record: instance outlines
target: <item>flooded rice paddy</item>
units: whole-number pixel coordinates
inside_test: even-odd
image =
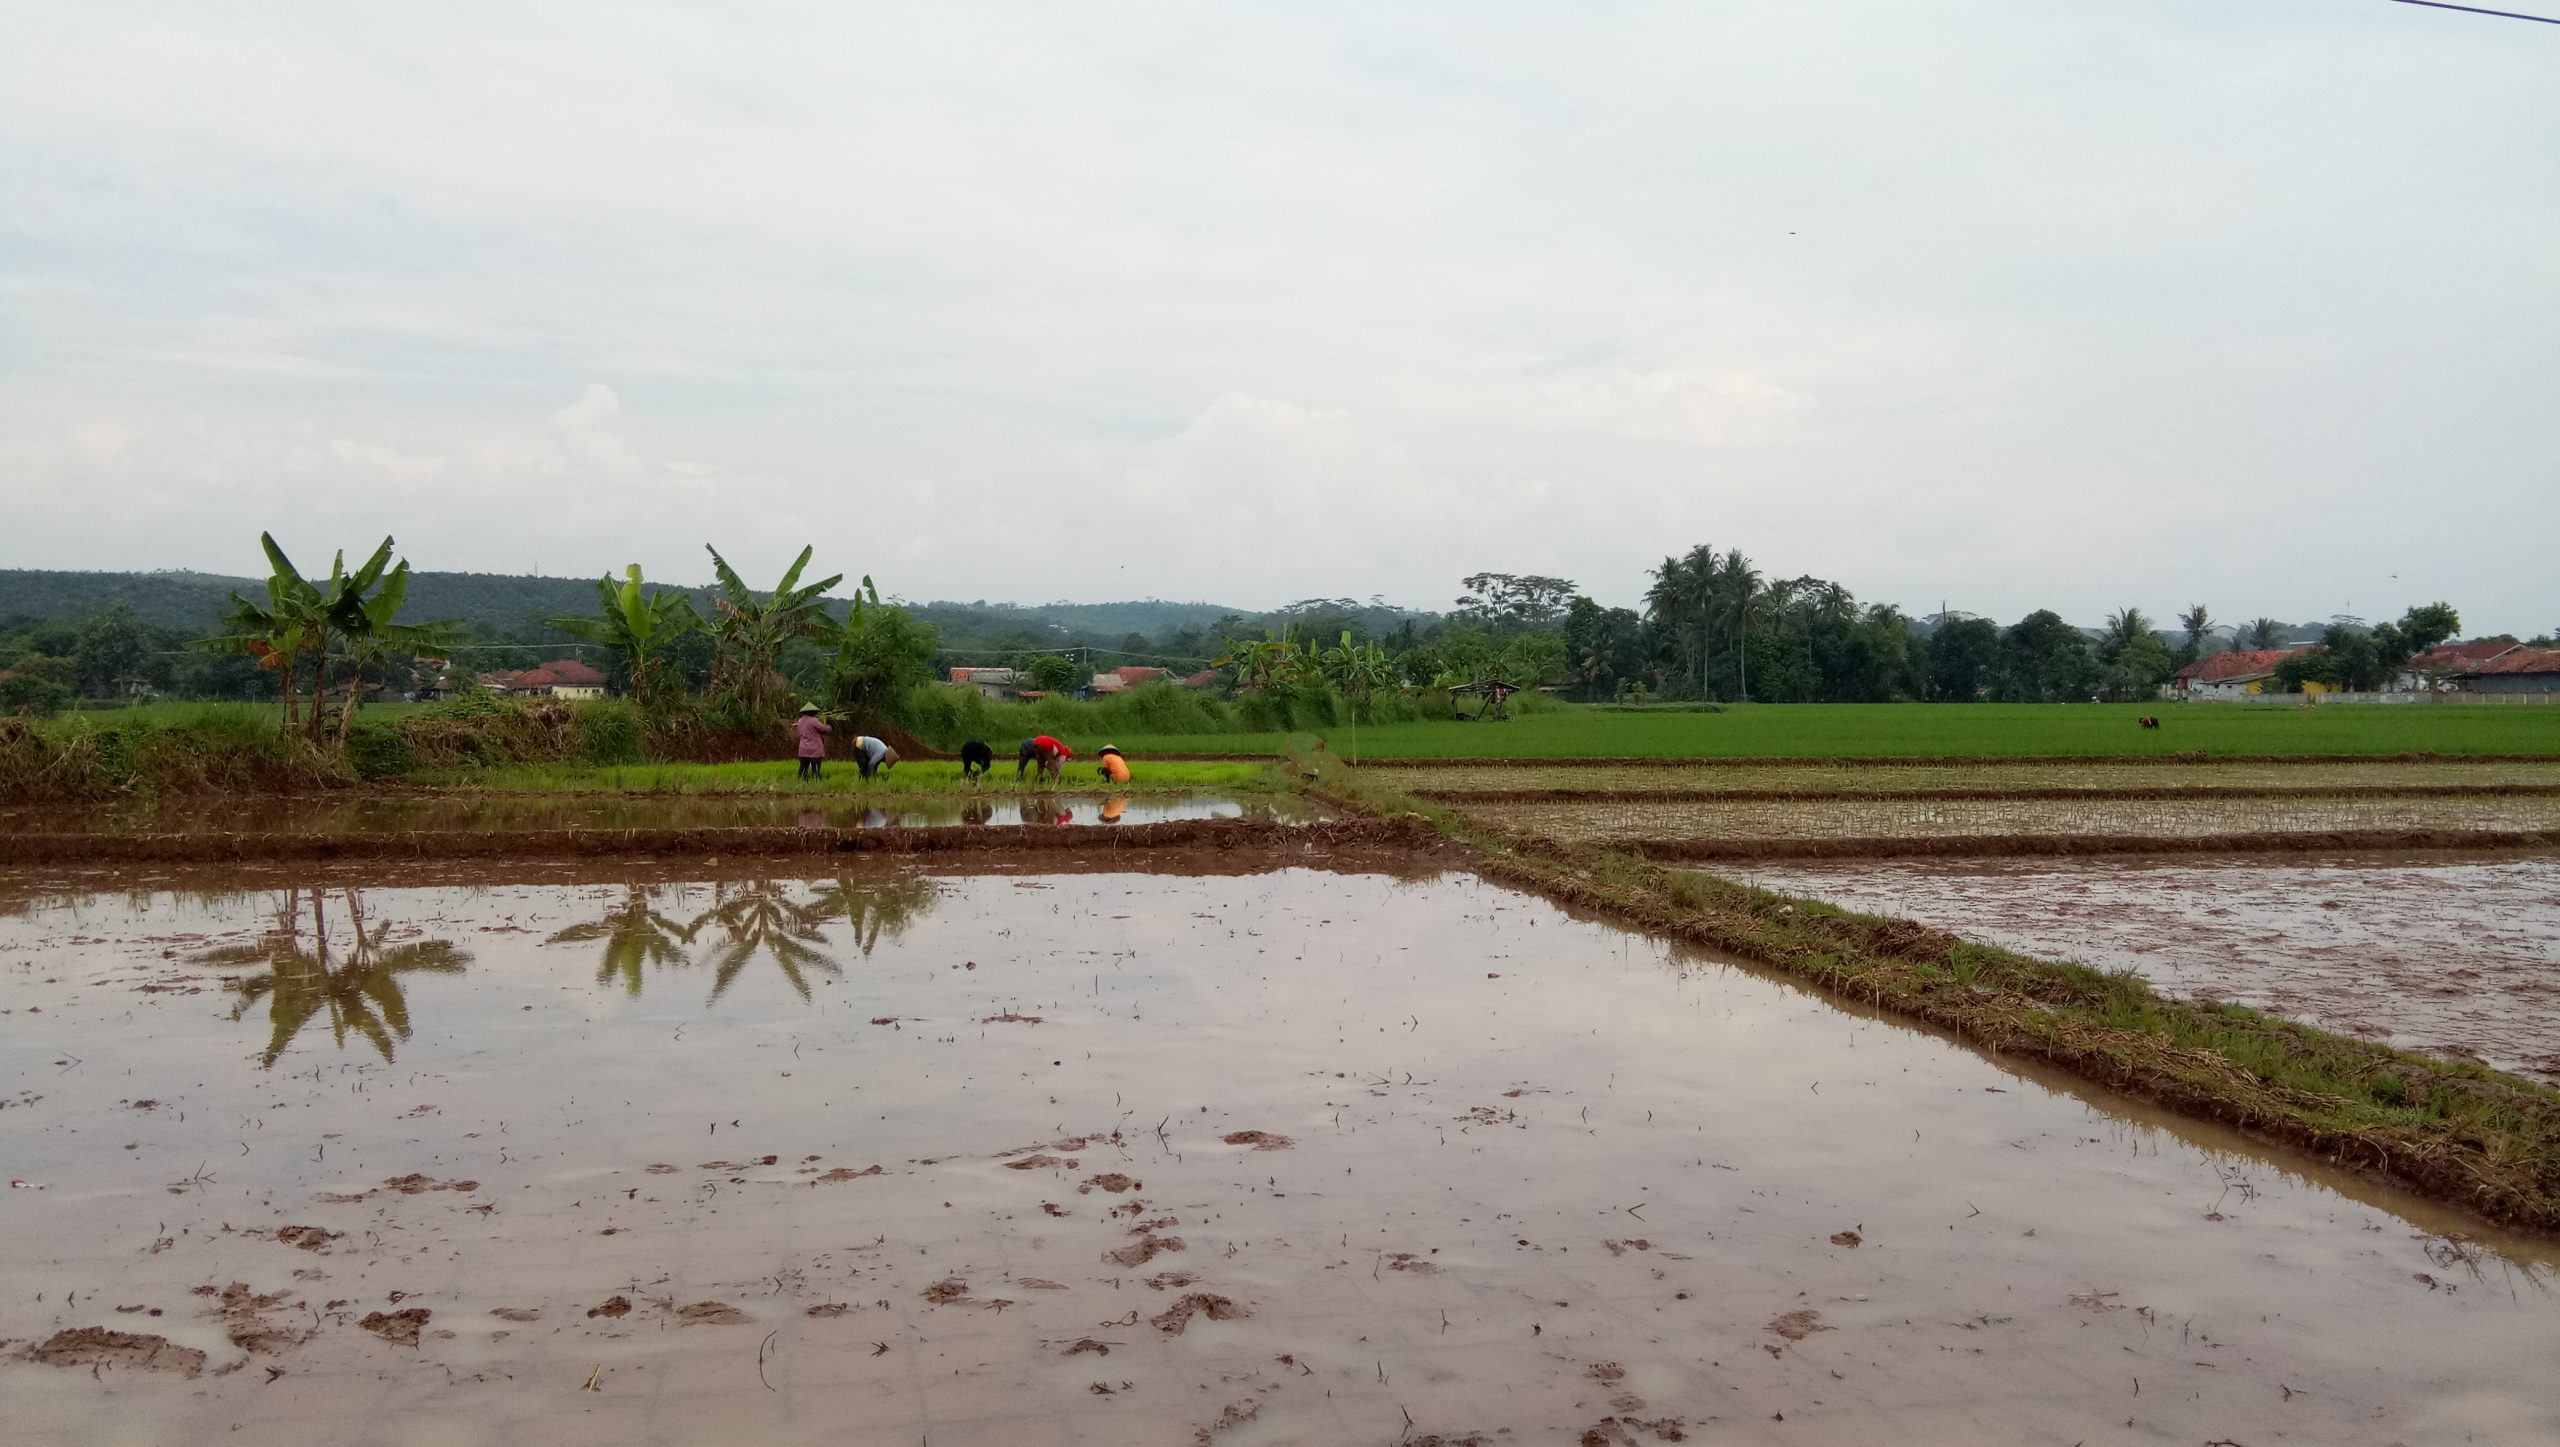
[[[1889,790],[1968,791],[2066,788],[2175,791],[2258,788],[2358,790],[2408,788],[2560,787],[2560,762],[2376,761],[2349,763],[2193,763],[2165,760],[2151,763],[1985,762],[1950,765],[1914,765],[1871,762],[1830,765],[1553,763],[1396,766],[1377,769],[1397,788],[1443,795],[1529,789],[1579,791],[1748,790],[1817,794]]]
[[[1914,919],[2037,955],[2135,971],[2169,993],[2237,1002],[2406,1048],[2470,1058],[2560,1084],[2560,855],[2472,858],[2388,858],[2010,861],[1881,861],[1864,863],[1738,864],[1715,871],[1723,876],[1872,913]]]
[[[2352,791],[2329,795],[2274,797],[2166,797],[2139,799],[1962,798],[1909,800],[1804,799],[1713,801],[1581,799],[1567,803],[1477,803],[1464,806],[1474,818],[1562,839],[1587,842],[1765,840],[2009,838],[2040,835],[2152,839],[2359,831],[2560,831],[2560,796],[2407,796]]]
[[[403,794],[185,798],[137,801],[108,809],[41,807],[0,808],[0,829],[24,833],[193,833],[249,831],[367,834],[470,830],[792,827],[839,829],[988,825],[1079,825],[1229,818],[1298,822],[1327,816],[1321,804],[1296,796],[1210,796],[1026,794],[989,792],[871,802],[845,792],[701,794]]]
[[[1166,857],[1140,869],[933,873],[879,861],[820,876],[586,865],[0,876],[0,1149],[10,1266],[0,1322],[12,1442],[305,1442],[1414,1443],[2548,1442],[2560,1437],[2560,1308],[2546,1245],[2462,1228],[2427,1206],[2172,1122],[1476,880],[1395,861],[1208,873]]]

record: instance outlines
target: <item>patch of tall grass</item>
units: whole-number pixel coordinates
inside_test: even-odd
[[[149,717],[75,715],[39,724],[16,718],[0,718],[0,801],[27,803],[88,803],[121,796],[221,792],[281,792],[332,787],[352,782],[356,774],[338,753],[280,733],[271,712],[262,718],[215,704],[190,711],[164,706]]]

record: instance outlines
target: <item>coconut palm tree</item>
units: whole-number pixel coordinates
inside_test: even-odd
[[[2244,647],[2253,650],[2267,650],[2279,647],[2285,626],[2277,620],[2262,616],[2242,626],[2235,641]]]

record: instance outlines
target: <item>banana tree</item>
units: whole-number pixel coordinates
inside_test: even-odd
[[[393,654],[448,647],[458,638],[460,623],[451,620],[412,625],[397,622],[411,575],[405,559],[393,566],[393,538],[386,537],[371,556],[350,573],[342,551],[334,555],[330,573],[323,582],[306,578],[268,533],[260,538],[271,568],[264,602],[234,592],[223,619],[225,632],[194,645],[208,651],[249,654],[279,675],[287,731],[304,727],[315,744],[324,737],[329,666],[334,658],[354,664],[337,733],[343,742],[360,697],[362,669]],[[304,715],[297,687],[307,669],[310,707]]]
[[[759,597],[714,548],[707,547],[713,560],[719,592],[712,630],[717,645],[712,682],[712,691],[738,700],[758,721],[780,715],[785,686],[775,667],[784,646],[795,638],[833,639],[841,627],[824,611],[821,601],[826,590],[843,580],[841,572],[803,586],[799,580],[815,549],[806,546],[770,593]]]
[[[663,646],[705,625],[685,594],[670,587],[644,593],[642,568],[636,563],[627,566],[625,580],[617,585],[609,574],[597,581],[600,616],[565,616],[548,619],[549,626],[619,651],[625,660],[633,696],[646,704],[662,693],[656,652]]]
[[[1377,690],[1395,686],[1397,668],[1380,644],[1355,645],[1351,631],[1342,631],[1338,644],[1320,654],[1319,666],[1324,677],[1342,693],[1350,705],[1351,762],[1358,763],[1357,738],[1358,715]]]

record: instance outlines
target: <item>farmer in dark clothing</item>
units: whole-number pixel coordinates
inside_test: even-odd
[[[960,751],[964,780],[972,780],[991,771],[994,756],[991,746],[982,740],[972,739],[964,743]]]
[[[832,729],[820,716],[818,708],[813,704],[803,706],[794,725],[797,743],[798,778],[803,780],[821,778],[826,752],[826,737]]]

